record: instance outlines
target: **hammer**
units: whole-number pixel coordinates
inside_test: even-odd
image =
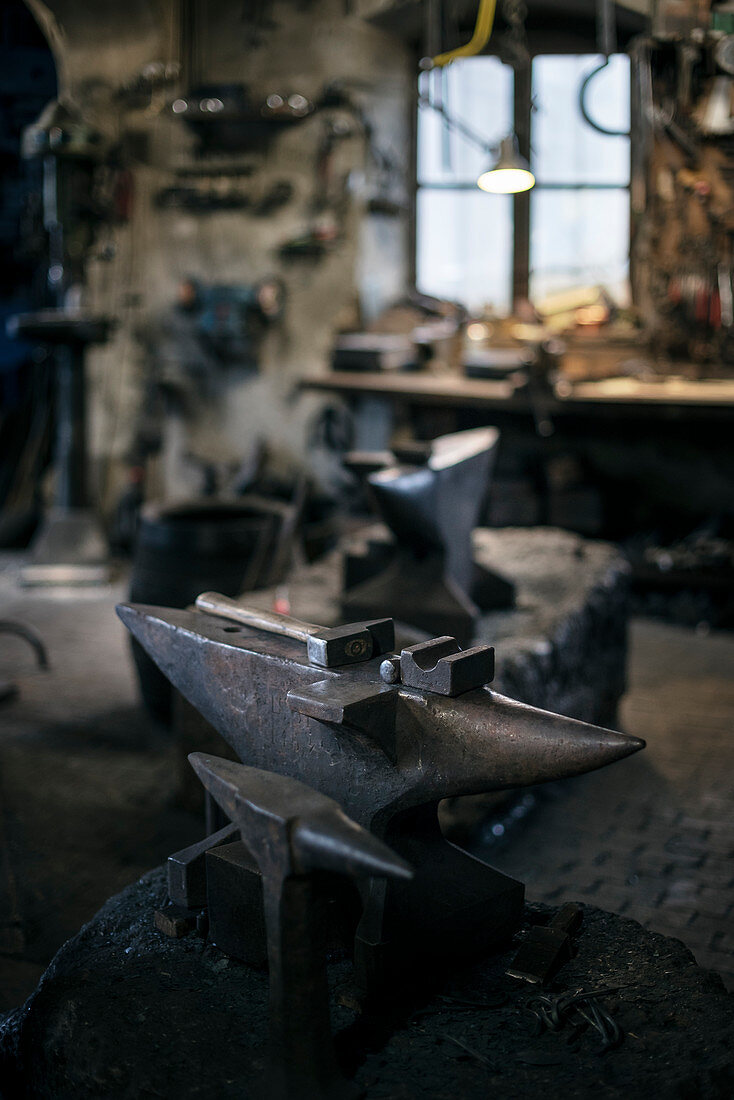
[[[244,843],[261,870],[270,980],[269,1055],[263,1085],[263,1094],[276,1100],[333,1100],[356,1096],[353,1086],[342,1077],[336,1063],[329,1017],[329,997],[324,950],[324,923],[320,916],[317,872],[396,878],[412,878],[411,867],[371,834],[348,818],[337,803],[297,780],[197,752],[188,759],[207,790],[238,827]]]
[[[197,609],[213,615],[236,621],[259,630],[288,637],[306,643],[309,662],[313,665],[328,668],[362,662],[393,650],[395,642],[393,619],[387,618],[349,624],[333,628],[326,628],[277,613],[248,608],[221,594],[206,591],[195,600]]]

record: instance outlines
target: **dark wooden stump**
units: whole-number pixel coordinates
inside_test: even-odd
[[[734,1001],[717,976],[698,967],[689,951],[679,942],[645,930],[638,923],[586,906],[576,957],[559,972],[554,990],[619,988],[603,1000],[626,1033],[620,1046],[602,1055],[598,1038],[588,1031],[570,1045],[568,1031],[536,1033],[527,1004],[535,990],[503,975],[515,949],[476,962],[431,988],[431,959],[426,959],[427,986],[394,998],[381,1012],[361,1016],[355,1007],[348,960],[331,962],[332,1019],[340,1062],[368,1098],[479,1100],[495,1094],[511,1100],[532,1097],[727,1098],[734,1092]],[[267,974],[231,961],[193,934],[182,940],[170,940],[156,930],[152,913],[165,899],[164,870],[157,869],[109,901],[93,920],[60,950],[30,1001],[2,1023],[0,1075],[6,1097],[91,1100],[144,1096],[204,1100],[241,1100],[261,1067],[267,1028]],[[525,924],[545,922],[553,910],[530,906]]]

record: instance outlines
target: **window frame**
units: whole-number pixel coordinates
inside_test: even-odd
[[[630,203],[631,177],[626,184],[597,182],[542,182],[538,180],[530,190],[513,195],[512,221],[511,292],[511,309],[515,308],[518,302],[529,298],[531,266],[530,261],[530,231],[532,194],[537,191],[606,191],[626,191]],[[532,85],[533,63],[537,57],[554,55],[567,57],[588,55],[593,57],[593,51],[544,51],[529,54],[527,65],[513,65],[512,98],[513,109],[512,116],[520,154],[531,163],[532,101]],[[417,286],[417,209],[419,192],[423,190],[444,191],[473,191],[477,185],[473,182],[421,182],[418,177],[418,115],[423,108],[419,106],[414,112],[411,138],[413,198],[409,231],[409,243],[411,254],[411,275],[413,284]],[[484,56],[492,56],[507,65],[507,59],[500,54],[489,51]],[[632,226],[630,217],[630,236]]]

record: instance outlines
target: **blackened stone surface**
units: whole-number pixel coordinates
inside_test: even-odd
[[[608,543],[591,541],[571,533],[551,528],[506,528],[499,530],[479,528],[474,533],[475,560],[516,583],[516,606],[511,610],[489,613],[478,620],[474,641],[496,645],[497,673],[492,687],[522,701],[580,719],[613,725],[617,702],[625,688],[628,603],[628,565],[617,549]],[[339,550],[320,563],[298,571],[289,579],[288,590],[293,616],[329,625],[339,621],[342,561]],[[271,609],[274,595],[273,589],[247,595],[250,604]],[[428,636],[404,626],[397,641],[410,644]],[[379,524],[359,529],[360,536],[369,537],[385,532]]]
[[[699,968],[682,943],[644,930],[636,923],[586,906],[577,955],[557,977],[555,989],[620,987],[603,1001],[627,1033],[620,1047],[601,1056],[597,1037],[586,1032],[571,1046],[566,1032],[535,1034],[526,1005],[534,991],[503,976],[515,948],[439,980],[431,991],[389,1004],[380,1016],[359,1016],[351,1005],[348,962],[331,963],[334,1026],[342,1062],[370,1099],[415,1097],[472,1100],[495,1094],[511,1099],[533,1097],[728,1098],[734,1093],[734,1000],[716,976]],[[153,908],[165,900],[164,869],[158,869],[110,900],[89,924],[59,952],[30,1001],[3,1022],[2,1044],[4,1096],[15,1098],[211,1098],[248,1097],[259,1067],[266,1033],[267,976],[230,961],[194,935],[179,941],[165,939],[153,926]],[[526,911],[526,925],[545,922],[554,910],[536,906]]]
[[[614,725],[618,701],[625,689],[628,607],[628,565],[616,548],[607,543],[591,541],[560,529],[505,529],[501,530],[479,529],[475,532],[475,559],[511,578],[516,584],[516,606],[512,610],[494,612],[482,617],[477,626],[476,640],[496,645],[497,670],[493,688],[525,702],[583,720]]]

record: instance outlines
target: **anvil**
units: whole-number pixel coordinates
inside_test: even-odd
[[[429,632],[450,634],[468,643],[480,612],[514,606],[515,594],[513,582],[474,560],[472,532],[478,526],[498,448],[499,432],[494,428],[478,428],[435,438],[422,464],[396,456],[390,465],[367,476],[368,490],[378,513],[391,532],[391,540],[370,537],[350,543],[344,558],[344,593],[340,604],[346,618],[371,618],[388,615]]]
[[[373,832],[415,868],[413,881],[399,884],[372,880],[363,893],[364,909],[355,940],[355,963],[360,983],[374,990],[406,965],[476,954],[504,940],[515,928],[522,908],[523,886],[444,840],[438,825],[437,804],[444,798],[518,787],[578,775],[617,761],[645,747],[640,739],[547,712],[493,692],[483,682],[492,678],[486,646],[466,653],[467,665],[476,674],[467,681],[458,675],[461,665],[447,638],[413,647],[399,656],[378,655],[362,663],[323,669],[310,663],[305,644],[197,611],[124,604],[117,609],[121,619],[173,684],[223,736],[245,764],[298,779],[340,803],[354,821]]]

